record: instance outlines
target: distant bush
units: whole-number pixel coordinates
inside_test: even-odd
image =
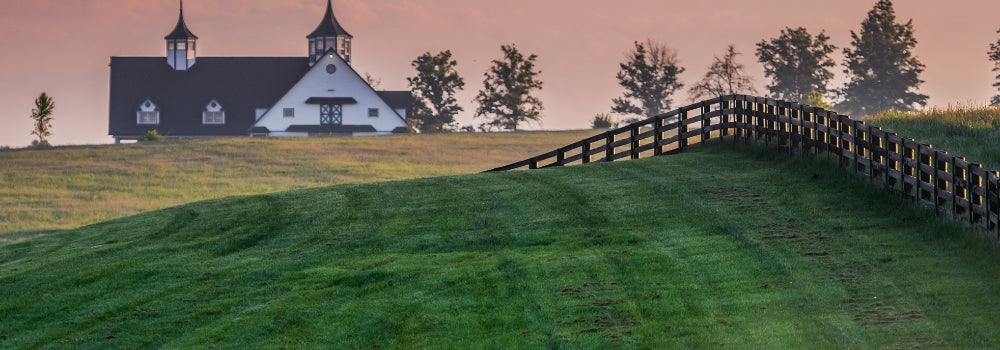
[[[7,146],[0,146],[0,151],[8,151],[12,149],[11,147]]]
[[[145,135],[138,139],[138,142],[152,142],[161,141],[163,138],[163,136],[159,134],[157,130],[154,129],[147,132]]]
[[[43,140],[39,142],[38,140],[33,140],[31,146],[32,148],[41,149],[45,149],[52,148],[51,144],[46,140]]]
[[[619,124],[614,122],[609,114],[605,113],[600,113],[595,116],[592,122],[592,129],[604,129],[615,128]]]

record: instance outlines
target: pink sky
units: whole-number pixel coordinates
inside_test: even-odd
[[[586,127],[595,114],[610,111],[611,99],[622,94],[614,75],[633,41],[651,38],[675,48],[686,71],[680,78],[688,87],[701,78],[712,59],[733,42],[761,92],[767,83],[753,53],[756,42],[777,36],[782,28],[804,26],[813,34],[825,29],[834,44],[842,48],[850,44],[849,30],[857,30],[876,0],[811,1],[795,0],[734,1],[730,0],[674,1],[652,0],[597,1],[373,0],[333,0],[338,19],[355,38],[353,63],[358,72],[368,72],[382,79],[382,89],[407,89],[405,78],[414,74],[409,63],[421,53],[451,49],[467,86],[459,98],[466,110],[459,118],[461,124],[473,124],[474,98],[490,61],[500,56],[500,44],[513,43],[524,52],[539,54],[537,67],[545,84],[540,96],[546,106],[541,129],[576,129]],[[30,114],[34,99],[42,90],[53,96],[57,104],[51,140],[56,145],[112,142],[107,133],[109,56],[164,56],[164,36],[173,28],[177,18],[177,0],[3,0],[0,9],[0,145],[22,147],[32,142]],[[1000,0],[898,0],[894,3],[900,22],[913,18],[918,44],[915,53],[927,67],[921,92],[930,96],[931,106],[983,104],[996,92],[986,50],[1000,35]],[[199,37],[199,56],[305,56],[307,35],[320,22],[325,0],[187,0],[184,13],[190,29]],[[842,84],[842,68],[838,65],[836,86]],[[684,91],[674,101],[688,102]],[[843,61],[838,49],[834,59]]]

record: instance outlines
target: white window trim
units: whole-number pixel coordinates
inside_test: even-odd
[[[213,99],[204,107],[202,118],[203,125],[226,125],[226,114],[224,108],[217,100]],[[208,118],[209,113],[221,113],[221,122],[210,122]]]
[[[141,103],[137,109],[136,115],[136,119],[137,125],[159,125],[159,111],[157,106],[150,99],[146,99]],[[154,113],[154,122],[150,123],[143,122],[143,113]]]

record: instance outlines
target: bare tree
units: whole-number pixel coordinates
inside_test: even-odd
[[[742,93],[755,94],[758,92],[753,85],[753,79],[744,72],[744,65],[737,63],[735,57],[741,54],[736,51],[734,45],[729,45],[726,54],[721,58],[715,56],[715,61],[710,67],[704,78],[689,89],[690,98],[694,101],[702,99],[718,97],[726,95]]]
[[[364,79],[373,89],[377,89],[381,88],[381,84],[382,82],[381,78],[379,78],[368,72],[364,72]]]

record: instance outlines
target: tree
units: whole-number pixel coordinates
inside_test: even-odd
[[[598,113],[594,118],[591,123],[593,129],[603,129],[616,128],[619,124],[613,121],[611,115],[604,113]]]
[[[998,39],[996,43],[991,44],[990,49],[988,53],[989,58],[994,64],[993,72],[1000,72],[1000,39]],[[992,97],[991,101],[991,105],[1000,106],[1000,94]],[[1000,89],[1000,73],[994,78],[998,81],[991,86],[995,87]],[[999,29],[996,33],[1000,33]]]
[[[428,51],[416,59],[411,63],[418,73],[414,76],[407,78],[408,83],[414,94],[414,105],[411,120],[413,120],[413,127],[423,132],[442,132],[447,127],[455,124],[455,116],[464,110],[457,102],[455,96],[456,92],[462,90],[466,84],[456,70],[457,61],[453,59],[450,49],[433,55]]]
[[[827,84],[833,77],[833,73],[829,70],[836,65],[829,55],[836,50],[836,46],[826,43],[830,38],[822,32],[814,38],[806,29],[801,27],[794,29],[786,27],[778,38],[773,38],[768,41],[764,40],[757,44],[756,55],[764,67],[765,75],[771,79],[771,83],[768,87],[769,92],[777,98],[789,101],[804,102],[814,91],[824,95],[827,91]]]
[[[536,78],[541,73],[533,68],[538,55],[532,54],[526,58],[518,51],[514,45],[501,45],[505,57],[501,60],[493,60],[490,69],[486,72],[483,87],[475,99],[479,105],[475,116],[488,119],[480,128],[485,129],[495,129],[516,130],[519,124],[526,122],[537,121],[541,119],[542,101],[531,93],[542,88],[542,82]]]
[[[744,72],[744,66],[736,62],[736,56],[741,54],[736,52],[734,45],[729,45],[726,53],[721,59],[716,55],[715,61],[710,67],[704,78],[689,90],[692,100],[697,100],[705,98],[712,98],[727,95],[743,93],[756,94],[757,90],[753,87],[753,79]]]
[[[364,72],[364,79],[373,89],[377,89],[381,88],[381,82],[382,84],[381,78],[379,78],[368,72]]]
[[[813,91],[807,96],[803,98],[799,103],[828,110],[830,110],[834,107],[827,102],[823,99],[823,94],[817,91]]]
[[[650,118],[670,110],[672,102],[670,96],[684,85],[678,81],[678,75],[684,72],[684,68],[679,66],[676,51],[649,38],[645,43],[635,42],[635,48],[626,54],[628,61],[620,64],[620,70],[616,76],[621,86],[626,90],[623,96],[613,99],[612,112],[627,115],[637,115],[643,118]]]
[[[846,56],[844,73],[848,74],[848,82],[838,93],[843,100],[836,108],[854,114],[869,115],[888,110],[909,110],[915,105],[925,106],[928,96],[914,92],[923,81],[918,78],[925,66],[911,53],[917,42],[914,36],[912,19],[905,24],[897,24],[891,0],[880,0],[868,14],[867,18],[862,22],[860,33],[851,32],[853,49],[843,49]]]
[[[32,110],[31,118],[35,120],[34,128],[31,134],[36,136],[39,138],[34,142],[38,146],[48,145],[46,138],[51,135],[51,122],[53,118],[53,111],[55,107],[54,100],[43,91],[35,100],[35,109]]]

